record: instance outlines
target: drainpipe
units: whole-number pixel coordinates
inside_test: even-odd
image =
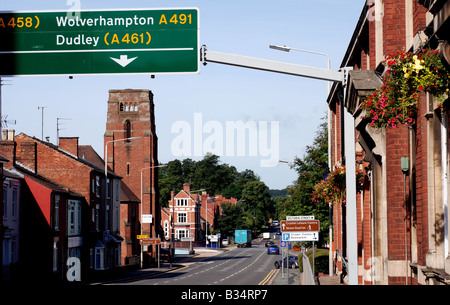
[[[404,220],[405,238],[405,264],[406,264],[405,268],[406,272],[405,277],[405,284],[408,285],[408,245],[407,240],[408,242],[407,233],[407,210],[406,189],[406,176],[408,175],[409,169],[409,157],[402,157],[401,160],[401,169],[404,175],[404,200],[405,216]]]
[[[448,178],[448,160],[447,155],[448,151],[447,129],[448,125],[447,118],[447,112],[442,112],[441,137],[441,151],[442,173],[442,193],[444,229],[444,259],[446,259],[448,255],[449,248],[448,247],[448,202],[447,198],[448,190],[447,186]]]

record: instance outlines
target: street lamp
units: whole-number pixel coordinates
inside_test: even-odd
[[[297,51],[310,53],[320,55],[326,56],[327,58],[327,68],[330,69],[330,60],[328,55],[324,53],[317,52],[306,50],[300,49],[284,46],[273,45],[269,45],[269,48],[281,51],[289,52],[292,50]]]
[[[143,204],[143,171],[149,169],[166,167],[169,165],[157,165],[159,166],[154,166],[143,168],[141,170],[141,179],[140,184],[141,182],[140,189],[140,201],[141,199],[140,208],[140,235],[144,234],[143,233],[143,227],[142,222],[143,210],[142,212]],[[141,243],[140,258],[140,266],[142,269],[143,265],[143,247]],[[160,263],[158,259],[158,268]]]

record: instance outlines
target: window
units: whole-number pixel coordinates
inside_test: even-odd
[[[106,182],[107,194],[107,198],[111,198],[110,182],[110,179],[108,178],[107,177]]]
[[[98,176],[96,176],[95,191],[97,197],[100,197],[100,177]]]
[[[95,250],[95,269],[98,270],[103,270],[104,268],[104,252],[105,248],[103,247],[96,247]]]
[[[14,220],[16,217],[17,203],[18,191],[16,187],[14,187],[12,193],[12,198],[11,215]]]
[[[186,223],[187,221],[187,213],[178,213],[178,223]]]
[[[68,200],[68,234],[71,235],[77,235],[81,234],[81,203],[78,201],[72,200]]]
[[[60,199],[60,195],[55,195],[54,206],[54,222],[53,226],[55,230],[59,230],[59,211]]]
[[[169,223],[166,219],[166,221],[164,221],[164,234],[165,238],[169,238]]]
[[[176,199],[176,205],[179,206],[188,206],[188,199],[186,199],[182,198],[184,199]]]
[[[2,212],[3,218],[7,218],[8,215],[7,210],[7,206],[8,202],[7,197],[8,199],[7,193],[8,189],[7,186],[4,186],[3,189],[3,210]]]
[[[181,239],[185,237],[188,237],[189,235],[189,230],[187,229],[179,229],[177,230],[176,230],[175,234],[175,238],[177,239]]]
[[[131,136],[131,123],[130,121],[126,121],[126,129],[125,127],[126,133],[126,138],[130,138]],[[129,140],[126,141],[129,142]]]
[[[53,246],[53,272],[57,272],[58,270],[58,264],[59,266],[58,257],[58,241],[54,241]]]
[[[99,207],[97,206],[95,210],[95,226],[97,231],[99,231]]]
[[[115,186],[115,196],[117,201],[120,199],[119,194],[120,196],[119,187],[120,186],[119,183],[116,183]]]
[[[120,243],[117,249],[116,247],[114,250],[114,256],[115,266],[120,266],[121,264],[121,254]]]
[[[113,230],[115,231],[119,231],[120,229],[119,221],[120,219],[120,208],[119,203],[115,202],[113,205],[114,209],[113,224]]]

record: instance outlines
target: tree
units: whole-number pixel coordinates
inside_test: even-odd
[[[222,214],[218,221],[218,225],[222,234],[225,236],[233,236],[235,229],[239,229],[244,227],[243,219],[242,214],[242,208],[239,204],[223,203],[222,206]]]
[[[235,198],[240,199],[242,196],[242,192],[246,183],[252,181],[260,181],[260,177],[251,170],[247,169],[239,173],[237,172],[236,171],[234,181],[227,186],[222,190],[222,195],[223,195],[228,198]]]
[[[168,162],[167,167],[159,170],[159,181],[161,202],[161,206],[167,207],[170,199],[170,194],[172,190],[177,191],[182,189],[183,183],[190,183],[193,190],[203,189],[211,195],[221,194],[228,198],[241,198],[243,187],[248,181],[259,180],[259,177],[251,170],[245,170],[239,173],[236,168],[227,164],[221,164],[218,156],[207,153],[202,160],[197,161],[187,158],[182,161],[176,160]]]
[[[179,160],[176,160],[168,162],[167,167],[160,168],[159,173],[159,183],[160,189],[161,207],[167,207],[170,199],[170,194],[172,190],[181,189],[184,182],[183,179],[183,168],[182,164]]]
[[[250,181],[246,183],[242,192],[242,196],[241,200],[244,213],[244,218],[246,223],[255,233],[263,227],[267,222],[271,216],[274,212],[274,203],[269,192],[269,190],[265,183],[260,181]]]

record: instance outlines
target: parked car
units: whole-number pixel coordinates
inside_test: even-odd
[[[279,247],[276,245],[270,245],[267,250],[267,254],[279,254]]]
[[[298,257],[296,256],[289,256],[289,260],[287,265],[287,258],[282,259],[284,260],[279,260],[275,261],[274,265],[277,269],[281,267],[283,261],[284,268],[285,267],[290,266],[288,267],[294,269],[298,268]]]
[[[268,247],[275,244],[274,243],[273,241],[266,241],[265,243],[265,247]]]

